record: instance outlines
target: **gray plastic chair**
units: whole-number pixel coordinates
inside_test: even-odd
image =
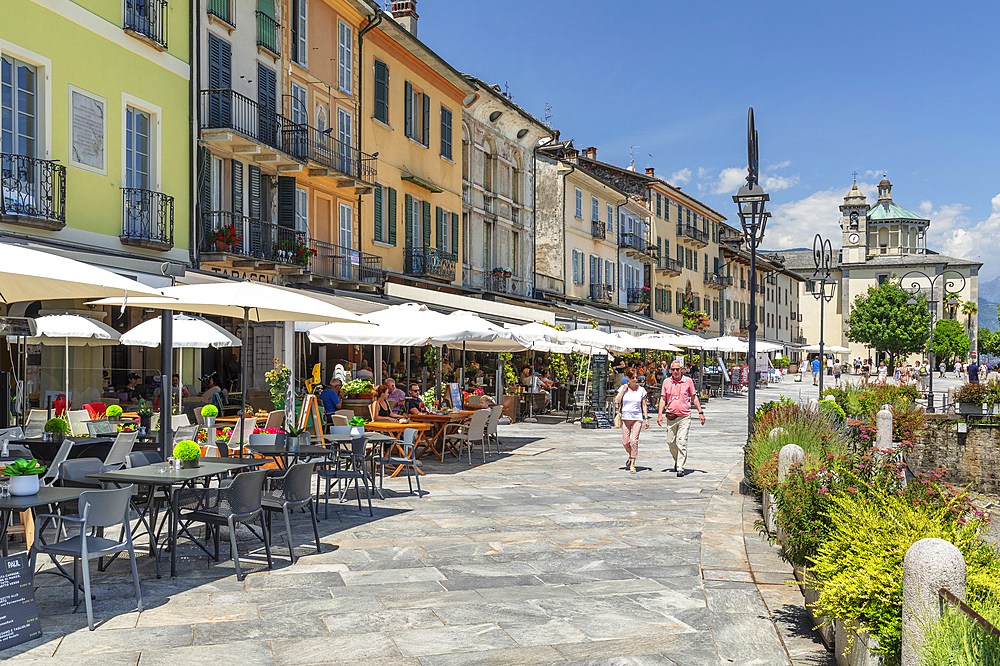
[[[187,440],[195,440],[199,429],[199,425],[185,425],[177,427],[173,434],[172,443],[175,444],[180,441]]]
[[[101,473],[107,471],[101,460],[97,458],[76,458],[74,459],[66,460],[59,464],[58,473],[58,482],[61,487],[84,488],[103,488],[102,483],[88,478],[89,475]]]
[[[58,478],[60,464],[67,459],[71,449],[74,444],[72,439],[64,439],[51,463],[46,471],[39,480],[40,486],[50,486],[54,484]]]
[[[272,534],[271,527],[271,514],[280,511],[283,515],[292,565],[295,561],[290,524],[290,511],[308,506],[316,544],[317,552],[321,552],[321,548],[311,488],[311,479],[316,463],[309,462],[295,464],[289,467],[282,476],[268,478],[262,500],[262,507],[267,512],[268,534]]]
[[[109,452],[104,461],[104,466],[110,470],[115,470],[120,469],[126,465],[127,457],[133,448],[138,436],[138,432],[120,432],[117,436],[111,447]]]
[[[498,437],[498,428],[499,420],[502,414],[502,405],[496,405],[488,409],[491,410],[486,429],[487,441],[488,447],[492,441],[496,446],[496,451],[499,456],[500,448],[501,443]]]
[[[114,434],[118,433],[117,425],[113,424],[106,420],[99,420],[95,421],[88,421],[86,424],[89,436],[96,436]]]
[[[483,454],[483,462],[486,462],[486,435],[487,424],[490,414],[485,410],[477,410],[470,418],[467,424],[463,425],[457,432],[445,436],[445,444],[458,444],[460,458],[462,449],[467,447],[470,467],[474,444],[479,441]]]
[[[237,524],[247,524],[258,518],[263,534],[261,539],[264,543],[269,569],[273,566],[267,530],[262,511],[262,489],[266,474],[264,469],[239,473],[228,486],[219,488],[187,489],[178,494],[180,511],[181,531],[218,562],[220,547],[220,526],[225,525],[229,528],[231,552],[234,562],[238,581],[243,581],[244,575],[240,566],[236,530]],[[212,533],[215,549],[214,556],[186,529],[191,522],[204,522]]]
[[[338,484],[343,480],[349,483],[353,480],[358,503],[359,512],[362,510],[360,493],[358,482],[361,481],[365,488],[369,509],[370,516],[374,516],[371,501],[371,490],[366,463],[366,439],[362,436],[357,436],[352,439],[350,452],[338,450],[334,461],[321,467],[316,471],[317,479],[316,494],[318,503],[320,480],[326,479],[324,518],[328,517],[330,487],[335,480]]]
[[[135,592],[140,613],[144,610],[130,529],[123,529],[124,541],[118,541],[97,535],[98,530],[121,524],[129,525],[129,502],[131,487],[117,489],[85,491],[79,497],[79,517],[44,514],[37,516],[41,526],[30,552],[31,569],[35,570],[37,553],[49,555],[55,561],[56,557],[74,557],[74,606],[79,603],[78,571],[82,562],[84,592],[89,630],[94,631],[89,561],[128,550]],[[76,535],[50,544],[44,541],[45,524],[50,520],[62,523],[74,523],[80,525],[80,532]]]
[[[135,468],[164,462],[162,458],[158,452],[150,451],[140,451],[138,452],[130,452],[126,459],[126,466],[129,468]]]
[[[417,488],[417,496],[421,497],[420,481],[417,469],[416,453],[414,444],[418,430],[408,428],[403,431],[401,439],[398,443],[391,443],[387,442],[383,445],[390,448],[390,453],[386,455],[376,455],[374,461],[379,467],[379,488],[383,488],[386,465],[400,465],[406,468],[409,491],[413,492],[412,478],[416,476]],[[391,451],[401,446],[403,450],[403,456],[393,455]]]

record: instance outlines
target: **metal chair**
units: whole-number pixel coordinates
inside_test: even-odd
[[[126,468],[135,468],[164,462],[162,458],[158,452],[148,451],[141,451],[137,452],[130,452],[126,459]]]
[[[180,531],[184,533],[210,556],[219,562],[220,540],[219,527],[225,525],[229,528],[231,553],[235,566],[238,582],[245,578],[240,565],[236,529],[237,524],[247,524],[258,518],[262,531],[261,539],[264,543],[269,569],[273,567],[267,531],[262,509],[262,489],[266,474],[264,469],[239,473],[228,486],[217,488],[201,488],[187,489],[178,495],[180,506]],[[212,534],[215,548],[214,556],[187,530],[190,522],[204,522]]]
[[[373,460],[379,467],[379,488],[383,488],[385,465],[398,465],[406,468],[409,491],[413,493],[412,477],[416,477],[417,487],[417,496],[421,497],[420,481],[417,466],[416,453],[414,444],[418,430],[408,428],[403,431],[401,439],[397,442],[386,442],[385,446],[391,447],[388,455],[376,455]],[[392,448],[402,447],[403,452],[402,456],[392,454]]]
[[[587,407],[586,400],[586,391],[572,391],[572,400],[567,411],[567,417],[566,422],[570,423],[574,421],[577,415],[582,417]]]
[[[105,435],[116,434],[119,432],[116,425],[106,420],[98,420],[94,421],[89,421],[86,423],[88,434],[92,437]]]
[[[501,443],[498,437],[498,426],[499,420],[502,414],[502,405],[496,405],[490,408],[490,415],[488,420],[486,429],[487,439],[487,446],[491,442],[495,442],[497,454],[499,455]]]
[[[127,457],[134,446],[138,436],[138,432],[121,432],[117,436],[111,447],[104,461],[104,466],[110,470],[120,469],[126,466]]]
[[[89,418],[89,414],[86,410],[82,409],[80,410],[69,410],[66,414],[67,419],[70,426],[70,431],[73,436],[86,436],[89,432],[87,425]]]
[[[245,433],[242,439],[244,446],[249,442],[249,439],[256,427],[256,418],[252,417],[248,418],[245,417],[239,420],[233,429],[229,440],[227,444],[227,448],[230,453],[238,449],[238,455],[242,455],[243,451],[240,449],[241,435],[240,436],[241,429]]]
[[[265,429],[270,428],[282,428],[285,422],[286,414],[285,410],[277,410],[269,412],[267,420],[265,424]]]
[[[8,452],[8,456],[12,458],[33,458],[33,456],[28,448],[18,445],[13,445],[9,444],[9,439],[20,439],[25,436],[21,427],[12,427],[10,428],[0,429],[0,450],[2,450],[4,443],[7,443]]]
[[[144,610],[131,533],[127,527],[129,523],[129,503],[131,487],[116,489],[85,491],[80,496],[78,502],[80,508],[78,518],[51,514],[41,514],[36,518],[44,520],[30,551],[31,570],[35,570],[37,553],[49,555],[54,561],[56,557],[74,557],[74,606],[79,603],[78,571],[82,562],[84,595],[89,629],[94,631],[89,561],[128,550],[135,592],[140,613]],[[77,535],[50,544],[44,541],[44,528],[48,521],[56,521],[62,524],[71,523],[81,525]],[[127,528],[123,530],[124,541],[118,541],[97,535],[97,531],[121,524]]]
[[[176,428],[173,434],[172,443],[176,444],[177,442],[187,440],[195,440],[200,426],[196,425],[185,425]]]
[[[64,440],[46,471],[39,480],[40,486],[52,486],[59,477],[59,468],[62,462],[66,460],[74,443],[72,439],[64,439]]]
[[[343,426],[349,427],[349,420],[347,417],[335,414],[329,415],[330,421],[334,427]]]
[[[171,416],[171,428],[175,430],[192,425],[189,418],[186,414],[176,414]]]
[[[268,535],[274,534],[271,530],[271,514],[280,511],[283,515],[291,561],[293,565],[295,560],[290,523],[290,511],[308,506],[316,544],[317,552],[321,552],[321,548],[311,488],[311,479],[316,463],[308,462],[289,466],[281,476],[267,478],[261,504],[267,515]]]
[[[74,458],[60,463],[58,467],[58,481],[60,486],[76,488],[103,488],[103,483],[89,479],[89,475],[107,471],[101,460],[97,458]]]
[[[459,431],[445,436],[445,443],[457,444],[459,449],[459,459],[463,448],[468,448],[469,454],[469,465],[471,466],[472,449],[476,440],[480,443],[483,453],[483,462],[486,463],[486,428],[490,413],[485,410],[477,410],[465,425],[461,427]]]
[[[317,480],[317,503],[319,496],[319,488],[321,479],[326,479],[325,504],[324,518],[328,519],[329,493],[331,484],[336,480],[339,486],[340,481],[345,480],[349,483],[353,480],[360,512],[362,508],[358,484],[360,480],[365,487],[370,516],[373,516],[371,501],[371,493],[366,463],[366,439],[362,436],[356,436],[352,439],[350,452],[338,451],[333,463],[328,463],[316,470]],[[346,465],[341,468],[341,461]]]
[[[43,428],[45,423],[48,419],[47,414],[49,413],[44,409],[31,409],[28,414],[24,427],[24,433],[26,438],[34,438],[41,437],[43,433]]]

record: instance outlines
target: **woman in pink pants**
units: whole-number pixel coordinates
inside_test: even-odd
[[[644,423],[647,429],[649,426],[647,412],[646,397],[647,393],[645,389],[637,383],[635,372],[627,369],[625,375],[629,383],[622,386],[616,396],[615,401],[619,407],[622,421],[622,427],[623,445],[629,456],[626,465],[631,473],[636,473],[635,462],[638,452],[638,444],[639,436]]]

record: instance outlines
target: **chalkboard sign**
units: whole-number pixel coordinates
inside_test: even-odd
[[[42,633],[34,594],[33,577],[27,555],[22,554],[1,559],[3,566],[0,572],[0,650],[40,637]]]
[[[461,410],[463,406],[461,395],[460,385],[457,383],[449,383],[449,393],[448,397],[451,403],[452,409]]]
[[[597,428],[602,429],[610,429],[614,426],[607,416],[607,412],[603,411],[594,411],[594,418],[597,424]]]
[[[592,383],[591,404],[595,407],[604,407],[606,399],[608,376],[608,357],[605,353],[592,356],[592,374],[591,385]]]

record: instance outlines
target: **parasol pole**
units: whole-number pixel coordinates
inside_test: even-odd
[[[70,407],[69,358],[69,352],[68,337],[64,338],[65,360],[64,378],[65,380],[65,398],[64,405],[65,415],[68,421],[68,412]]]
[[[245,412],[247,393],[247,370],[249,315],[249,307],[244,306],[244,313],[243,344],[242,346],[241,359],[242,370],[241,385],[241,409],[238,422],[238,426],[240,430],[239,457],[243,457],[244,452],[245,432]]]

